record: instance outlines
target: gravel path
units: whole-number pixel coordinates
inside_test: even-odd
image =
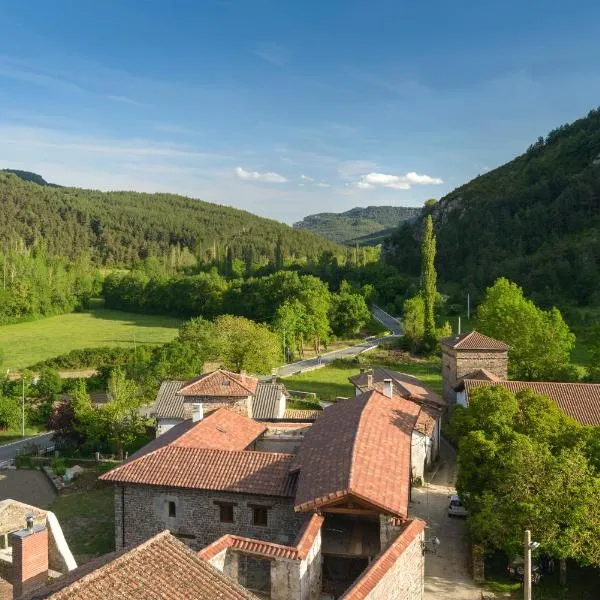
[[[455,492],[456,468],[456,456],[451,446],[442,439],[441,448],[441,465],[431,480],[423,488],[413,488],[410,513],[427,521],[426,540],[437,536],[441,542],[435,554],[427,552],[425,563],[425,600],[481,600],[481,589],[473,583],[469,570],[469,548],[465,520],[454,517],[448,517],[447,510],[450,496]]]

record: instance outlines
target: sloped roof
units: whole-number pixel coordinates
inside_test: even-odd
[[[373,560],[365,570],[349,589],[342,595],[340,600],[366,600],[377,585],[406,550],[425,529],[426,523],[418,518],[407,522],[404,527],[396,538],[389,547]]]
[[[285,387],[281,384],[274,384],[271,382],[259,382],[256,388],[256,392],[252,401],[252,416],[256,419],[275,419],[280,417],[279,412],[281,394],[285,394]]]
[[[474,371],[469,373],[460,379],[485,380],[495,382],[502,380],[497,376],[493,373],[483,368],[479,368]]]
[[[174,537],[168,531],[164,531],[135,547],[103,556],[58,578],[47,586],[23,597],[24,600],[43,599],[70,600],[156,600],[167,598],[171,600],[212,600],[216,598],[223,600],[258,600],[257,597],[226,576]]]
[[[286,409],[283,419],[290,419],[302,421],[314,421],[323,411],[316,409]]]
[[[295,510],[304,511],[319,508],[345,496],[353,496],[396,516],[406,517],[409,499],[411,439],[420,409],[416,403],[396,397],[389,398],[373,390],[335,404],[327,408],[307,432],[292,466],[292,470],[299,470]]]
[[[489,350],[508,351],[510,346],[501,341],[492,338],[476,331],[471,332],[450,337],[440,340],[442,344],[460,350]]]
[[[427,406],[422,406],[415,425],[416,430],[428,436],[431,436],[435,430],[436,425],[440,416],[440,412]]]
[[[184,383],[183,381],[163,381],[156,396],[154,414],[159,418],[184,418],[183,405],[182,397],[177,396],[177,393]]]
[[[100,477],[101,480],[112,482],[222,491],[272,496],[293,497],[295,489],[295,479],[289,472],[293,455],[280,453],[248,451],[235,451],[195,448],[169,445],[133,461],[124,463]]]
[[[494,382],[483,380],[473,380],[465,379],[463,383],[467,394],[473,389],[479,387],[499,385],[516,394],[525,389],[530,389],[536,393],[546,396],[555,402],[563,412],[583,425],[600,426],[600,384],[582,383],[538,382],[512,381],[507,380]]]
[[[183,384],[176,395],[185,396],[216,397],[246,397],[255,393],[258,383],[258,379],[247,375],[237,374],[223,369],[219,369],[199,376]]]
[[[383,381],[386,379],[392,379],[395,393],[403,397],[414,401],[418,403],[428,403],[443,407],[447,406],[447,403],[437,394],[426,386],[417,378],[411,375],[388,369],[382,368],[375,368],[368,372],[364,372],[349,378],[350,382],[362,391],[367,391],[369,388],[368,383],[369,375],[372,375],[372,382],[371,389],[376,389],[383,392]]]

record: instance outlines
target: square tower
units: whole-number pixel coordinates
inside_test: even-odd
[[[456,400],[456,393],[454,389],[460,380],[473,373],[480,370],[490,373],[502,381],[508,378],[507,372],[508,366],[508,352],[511,346],[475,331],[468,333],[441,339],[442,356],[443,397],[450,404],[454,404]]]

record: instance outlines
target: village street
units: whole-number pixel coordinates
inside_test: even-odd
[[[466,525],[463,519],[446,515],[450,497],[455,492],[456,468],[456,456],[452,447],[442,438],[440,448],[441,464],[430,480],[422,488],[413,488],[410,514],[424,519],[428,524],[426,531],[426,540],[431,540],[435,537],[439,537],[440,543],[435,553],[428,552],[425,556],[425,600],[479,600],[481,596],[481,589],[473,583],[469,570],[469,551],[466,533]]]

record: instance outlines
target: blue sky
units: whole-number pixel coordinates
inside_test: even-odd
[[[29,0],[22,2],[4,0],[0,7],[0,167],[32,169],[55,183],[93,188],[175,192],[241,208],[291,223],[311,213],[371,205],[421,205],[428,197],[440,197],[453,188],[519,154],[540,135],[600,105],[600,44],[598,37],[600,3],[586,0],[421,1],[255,0]]]

